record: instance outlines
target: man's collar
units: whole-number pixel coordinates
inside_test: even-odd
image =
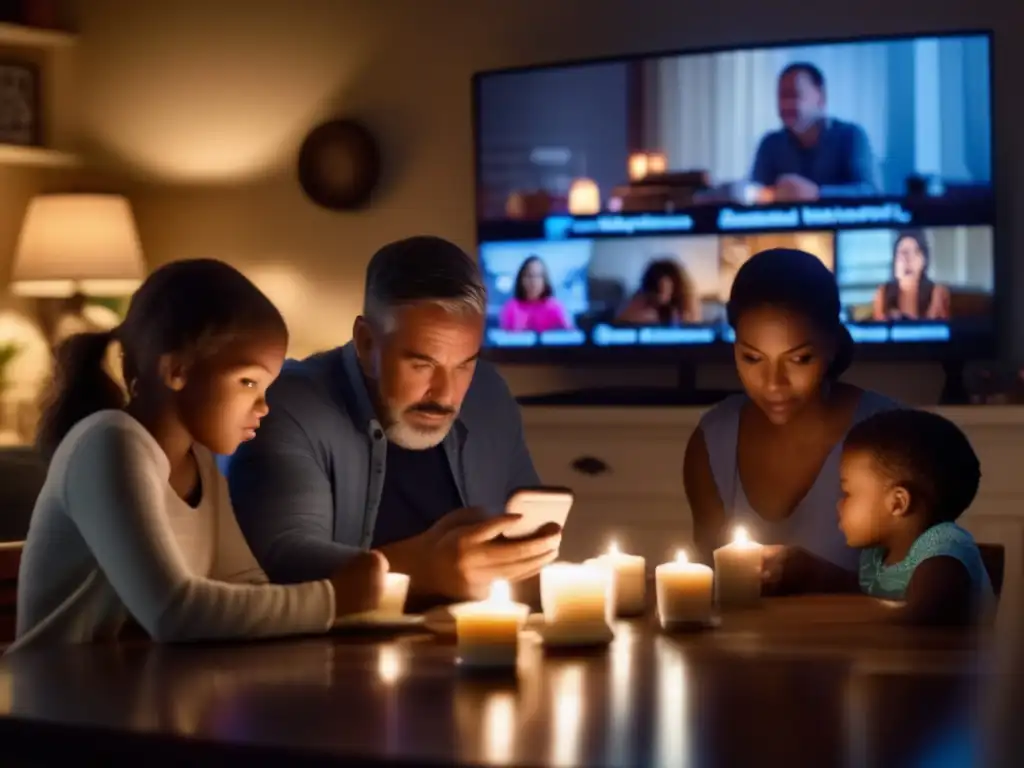
[[[826,115],[817,120],[817,125],[819,129],[819,137],[830,130],[834,124],[834,118]],[[797,133],[784,126],[783,130],[793,138],[797,140]]]
[[[362,371],[353,340],[341,347],[343,374],[354,397],[352,417],[359,429],[368,434],[375,429],[382,429],[382,425],[376,413],[371,395],[367,388],[367,383]],[[453,431],[457,432],[460,438],[464,439],[469,430],[460,415],[454,422]]]
[[[374,429],[380,429],[381,425],[376,415],[371,396],[367,388],[353,340],[341,347],[343,374],[354,397],[353,410],[351,414],[358,428],[362,431],[367,433]]]

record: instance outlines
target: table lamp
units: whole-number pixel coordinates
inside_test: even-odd
[[[57,319],[51,323],[50,336],[55,345],[72,333],[113,328],[119,321],[116,312],[105,307],[86,303],[89,297],[122,298],[131,294],[139,285],[144,275],[142,250],[129,202],[124,196],[105,194],[46,194],[30,200],[17,243],[11,281],[11,291],[19,296],[60,300]]]
[[[585,177],[574,179],[570,187],[568,195],[568,210],[573,215],[596,215],[600,213],[601,204],[600,191],[595,181]]]

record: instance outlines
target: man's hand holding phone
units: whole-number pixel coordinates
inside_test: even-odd
[[[507,513],[486,521],[456,526],[439,536],[432,562],[433,580],[437,587],[437,593],[453,599],[481,599],[486,598],[491,582],[501,579],[514,583],[538,574],[543,567],[557,559],[561,543],[561,527],[554,525],[547,526],[527,538],[511,540],[504,537],[503,533],[520,521],[518,516]]]
[[[483,511],[475,508],[462,508],[448,514],[419,536],[382,548],[392,565],[392,571],[409,573],[411,578],[410,589],[417,594],[440,597],[452,600],[472,600],[485,598],[493,580],[502,579],[514,583],[535,575],[546,565],[557,559],[561,542],[561,526],[554,524],[544,525],[527,538],[508,539],[503,534],[521,522],[520,516],[507,513],[489,519]]]

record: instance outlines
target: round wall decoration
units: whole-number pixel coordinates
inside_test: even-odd
[[[366,127],[355,121],[340,118],[320,124],[311,131],[300,148],[298,160],[298,174],[300,183],[307,196],[316,204],[332,210],[343,211],[361,208],[368,203],[380,176],[380,155],[376,140]]]

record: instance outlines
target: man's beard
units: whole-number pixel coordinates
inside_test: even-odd
[[[385,433],[390,441],[407,450],[427,450],[440,444],[448,434],[457,415],[457,410],[436,403],[426,402],[405,409],[402,413],[396,414],[389,409],[389,426],[385,428]],[[405,420],[406,414],[416,411],[447,416],[446,420],[432,427],[427,428],[411,424]]]

